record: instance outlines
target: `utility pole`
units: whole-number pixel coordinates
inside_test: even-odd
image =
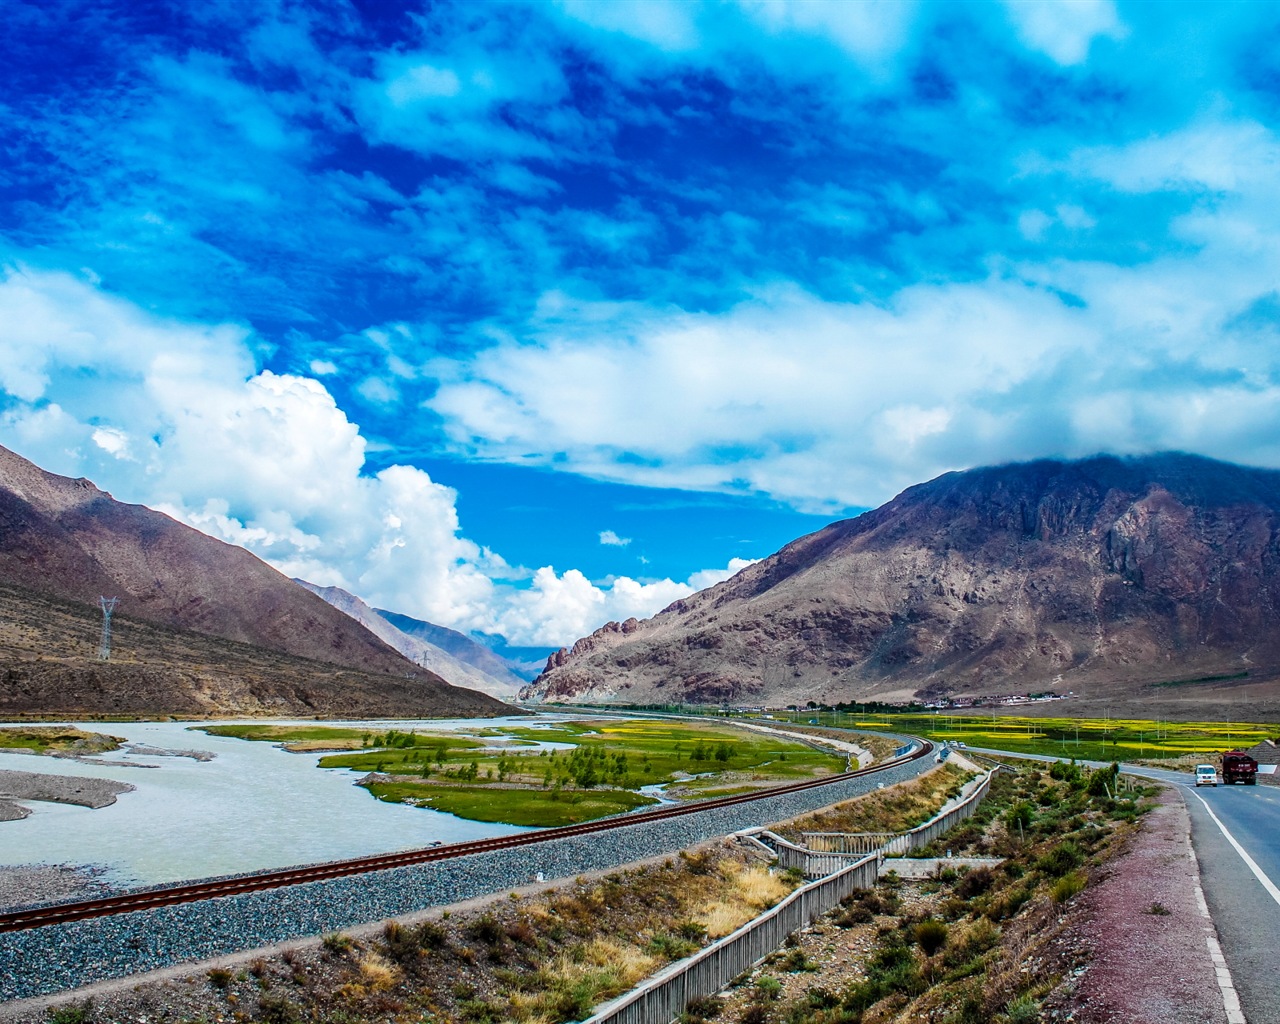
[[[101,596],[98,602],[103,614],[103,619],[98,657],[99,661],[109,661],[111,648],[111,615],[117,607],[119,602],[118,597],[109,597]]]

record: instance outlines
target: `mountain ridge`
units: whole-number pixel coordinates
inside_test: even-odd
[[[362,626],[302,588],[246,550],[208,536],[148,507],[119,502],[86,479],[73,479],[51,474],[6,448],[0,447],[0,585],[96,611],[100,594],[120,597],[118,617],[205,637],[209,651],[230,642],[263,652],[245,661],[243,687],[278,686],[265,677],[275,654],[291,660],[284,688],[298,691],[297,698],[281,697],[288,709],[323,710],[324,701],[308,701],[306,678],[332,675],[331,670],[350,670],[360,693],[342,702],[375,714],[377,678],[421,713],[429,713],[432,694],[453,714],[495,714],[503,706],[470,690],[454,692],[446,681],[409,661]],[[51,677],[46,667],[37,670],[16,633],[8,670],[14,680]],[[91,664],[75,669],[86,680],[99,680],[105,688],[126,685],[124,670]],[[181,687],[208,687],[210,676],[196,661],[182,677]],[[96,651],[67,648],[66,666],[80,659],[95,661]],[[162,686],[152,686],[156,708],[164,703]],[[103,691],[101,702],[108,706],[121,695]],[[408,698],[399,680],[416,680]],[[39,622],[18,622],[26,631],[39,630]],[[385,714],[402,714],[388,697]],[[153,665],[148,678],[160,679],[164,669]],[[185,707],[187,696],[174,692],[174,702]],[[24,601],[14,601],[17,616],[22,620]],[[139,664],[147,662],[147,650],[138,651]],[[48,697],[50,682],[38,691]]]
[[[677,602],[649,620],[611,623],[551,657],[544,671],[521,696],[545,700],[608,699],[630,702],[886,699],[1066,688],[1109,682],[1125,693],[1175,677],[1246,673],[1257,679],[1280,679],[1280,544],[1280,471],[1245,468],[1177,452],[1145,457],[1100,456],[1073,461],[1047,459],[950,473],[907,489],[883,506],[800,538],[720,584]]]
[[[361,599],[339,587],[323,587],[295,577],[294,581],[349,616],[415,664],[430,670],[455,685],[477,690],[499,699],[513,699],[525,681],[507,672],[498,659],[490,654],[491,661],[501,674],[490,672],[460,658],[423,637],[453,633],[461,643],[454,643],[460,649],[466,652],[465,643],[488,654],[479,644],[443,627],[405,616],[374,609]],[[418,635],[399,628],[391,617],[418,627]]]

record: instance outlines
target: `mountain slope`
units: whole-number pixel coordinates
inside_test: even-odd
[[[1247,672],[1251,681],[1280,678],[1280,474],[1176,453],[1133,459],[1101,457],[1075,462],[1046,461],[952,473],[909,489],[881,508],[802,538],[713,588],[676,603],[649,621],[610,624],[553,657],[526,695],[548,699],[792,701],[861,699],[1107,686],[1126,693],[1149,684]]]
[[[214,539],[144,506],[119,503],[86,480],[73,480],[48,473],[0,447],[0,581],[91,604],[104,592],[121,597],[121,610],[137,618],[368,671],[405,672],[404,658],[326,603],[292,585],[290,580],[245,550]]]
[[[375,610],[359,598],[338,587],[320,587],[305,580],[295,579],[297,583],[352,618],[415,664],[426,668],[457,686],[478,690],[500,699],[513,699],[524,682],[504,671],[501,676],[493,676],[463,661],[421,637],[411,635],[391,623],[384,613]],[[432,626],[404,616],[396,617],[423,626]],[[439,627],[432,627],[443,632],[451,632]]]
[[[87,608],[95,615],[99,594],[120,597],[119,618],[149,623],[163,630],[186,631],[311,663],[354,670],[366,689],[373,678],[415,679],[418,713],[426,713],[431,692],[449,706],[449,714],[493,714],[502,709],[496,703],[469,691],[451,692],[444,680],[413,664],[361,626],[241,548],[218,541],[143,506],[119,503],[86,480],[74,480],[49,473],[0,447],[0,586]],[[376,694],[364,693],[365,714],[375,713]],[[70,657],[94,658],[96,643]],[[104,679],[115,676],[100,666],[88,675]],[[253,671],[246,678],[246,685],[268,682]],[[406,713],[387,700],[384,714]],[[299,683],[307,674],[300,669],[290,677]],[[272,658],[265,655],[253,663],[265,666]]]
[[[515,673],[518,666],[479,642],[455,630],[422,620],[383,609],[375,609],[376,613],[401,632],[444,651],[459,661],[506,685],[520,689],[536,672],[526,678]]]

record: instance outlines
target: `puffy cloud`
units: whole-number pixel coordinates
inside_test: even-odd
[[[624,547],[631,543],[631,538],[626,538],[620,537],[614,530],[604,530],[599,533],[599,541],[601,545]]]
[[[773,285],[719,312],[692,312],[670,306],[580,301],[560,293],[547,299],[525,333],[436,368],[444,380],[427,405],[440,416],[457,450],[493,458],[526,458],[536,450],[551,464],[608,479],[651,485],[765,493],[815,511],[876,504],[908,485],[945,470],[1025,458],[1181,448],[1236,461],[1275,466],[1280,418],[1274,383],[1280,379],[1280,309],[1273,284],[1280,274],[1280,218],[1272,198],[1280,184],[1280,139],[1254,121],[1210,120],[1167,138],[1078,151],[1042,173],[1074,180],[1077,188],[1159,192],[1186,211],[1168,221],[1168,243],[1127,264],[1088,259],[1013,262],[993,257],[985,280],[908,285],[884,300],[832,301],[788,285]],[[1020,216],[1020,233],[1033,239],[1107,231],[1083,202],[1065,201]]]
[[[1122,39],[1127,33],[1111,0],[1006,0],[1005,8],[1020,38],[1028,48],[1042,52],[1061,65],[1078,65],[1087,58],[1093,41],[1099,37]]]
[[[5,392],[0,424],[19,453],[56,472],[91,477],[122,499],[147,503],[212,535],[248,548],[289,575],[346,588],[376,604],[458,628],[501,633],[515,644],[554,645],[569,643],[613,616],[650,615],[692,587],[667,580],[644,584],[623,576],[596,585],[573,568],[559,576],[549,567],[539,569],[526,589],[512,583],[528,574],[463,536],[454,492],[417,467],[396,464],[369,474],[366,464],[367,441],[324,386],[313,378],[254,369],[247,330],[233,326],[203,327],[158,319],[69,275],[10,268],[0,284],[0,381]]]
[[[753,562],[734,557],[724,569],[712,569],[695,572],[685,583],[666,579],[644,582],[625,576],[613,578],[603,586],[593,583],[576,569],[558,575],[549,565],[536,571],[530,588],[513,594],[502,612],[502,631],[517,643],[539,646],[563,646],[565,636],[577,637],[588,634],[604,622],[649,617],[673,602],[728,578]]]

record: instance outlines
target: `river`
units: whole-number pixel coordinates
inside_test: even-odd
[[[104,869],[106,881],[120,885],[153,884],[338,859],[527,831],[512,825],[468,821],[437,811],[381,802],[354,784],[360,773],[316,768],[320,753],[292,754],[268,743],[207,735],[182,722],[78,723],[80,728],[122,737],[130,743],[159,748],[209,751],[213,760],[126,754],[118,751],[81,761],[0,752],[0,769],[108,778],[134,785],[137,790],[121,795],[113,805],[98,809],[34,801],[23,803],[34,812],[23,820],[0,822],[0,865],[41,863],[91,865]],[[465,731],[495,726],[533,724],[529,718],[506,719],[343,722],[323,724],[368,726],[372,730]],[[539,716],[539,724],[560,716]],[[95,760],[132,763],[96,764]]]

